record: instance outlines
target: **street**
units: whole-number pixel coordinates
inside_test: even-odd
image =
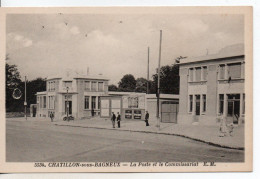
[[[224,162],[244,162],[244,151],[221,148],[208,145],[203,143],[180,137],[168,135],[154,134],[102,129],[96,129],[53,125],[50,121],[18,121],[6,120],[6,161],[9,162],[92,162],[152,162],[201,162],[205,161]]]

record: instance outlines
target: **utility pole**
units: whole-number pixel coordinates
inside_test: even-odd
[[[159,113],[160,103],[160,67],[161,55],[161,51],[162,35],[162,30],[160,30],[160,36],[159,51],[159,56],[158,67],[158,71],[157,69],[158,73],[158,77],[157,92],[157,126],[160,131],[160,117]]]
[[[26,80],[27,80],[25,75],[25,99],[24,103],[25,109],[25,118],[27,121],[27,116],[26,112],[27,114],[27,108],[26,110],[27,106],[27,100],[26,87]]]
[[[149,94],[149,46],[148,48],[148,59],[147,72],[147,94]]]

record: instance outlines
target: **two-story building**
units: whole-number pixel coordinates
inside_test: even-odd
[[[46,91],[37,93],[37,117],[48,117],[51,111],[53,112],[56,119],[62,119],[62,116],[66,115],[68,110],[69,114],[77,118],[81,118],[91,116],[93,111],[96,115],[100,113],[100,97],[108,94],[108,79],[101,76],[102,75],[96,76],[83,75],[68,73],[64,76],[58,76],[48,77],[46,83]]]
[[[193,58],[183,59],[180,63],[180,97],[179,106],[178,123],[191,124],[195,122],[200,124],[209,125],[216,125],[221,117],[225,117],[228,122],[232,122],[235,124],[239,124],[244,123],[245,107],[245,92],[244,88],[245,68],[244,44],[237,44],[222,49],[216,54]]]

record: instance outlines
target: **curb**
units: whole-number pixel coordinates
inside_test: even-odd
[[[159,134],[166,135],[170,135],[175,136],[182,137],[196,141],[200,142],[217,147],[225,148],[228,149],[243,150],[246,148],[242,147],[234,147],[220,144],[208,141],[203,140],[201,139],[195,138],[181,134],[168,133],[162,132],[146,131],[142,131],[126,129],[109,128],[101,127],[82,126],[74,125],[59,124],[55,124],[53,125],[60,126],[67,126],[72,127],[89,128],[100,129],[113,130],[124,131],[133,132],[146,133]]]

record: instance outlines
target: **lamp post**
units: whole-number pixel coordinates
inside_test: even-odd
[[[160,113],[159,115],[160,109],[159,111],[160,105],[160,69],[161,55],[161,51],[162,35],[162,30],[160,30],[160,39],[159,48],[159,52],[158,67],[158,78],[157,83],[158,81],[157,88],[157,116],[156,114],[157,118],[157,126],[160,131]]]
[[[69,87],[68,86],[66,87],[67,93],[66,98],[66,102],[67,116],[67,121],[69,121],[68,117],[69,113],[69,108],[68,99],[68,95]]]

